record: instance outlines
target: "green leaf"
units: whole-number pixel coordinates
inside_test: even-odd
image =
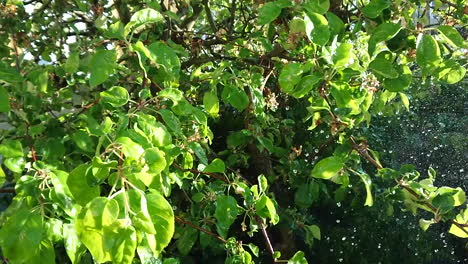
[[[257,177],[258,183],[259,188],[260,192],[266,192],[266,191],[268,188],[268,182],[266,177],[262,174]]]
[[[376,46],[379,42],[386,41],[391,39],[399,33],[402,28],[400,25],[392,23],[383,23],[378,26],[372,33],[371,37],[369,38],[368,45],[368,53],[372,56],[375,50]]]
[[[191,252],[190,251],[195,244],[197,240],[198,236],[198,230],[193,228],[189,226],[186,226],[183,230],[183,232],[181,236],[177,241],[177,248],[182,255],[187,255]]]
[[[278,223],[279,221],[279,217],[277,213],[275,205],[271,199],[267,196],[265,194],[260,197],[260,198],[255,204],[255,209],[257,210],[257,214],[261,217],[266,218],[270,218],[270,223],[274,225]]]
[[[63,229],[63,231],[64,243],[67,254],[72,264],[79,263],[80,263],[81,256],[86,252],[86,249],[79,239],[75,229],[75,225],[73,224],[64,224]]]
[[[193,151],[202,164],[208,165],[208,161],[205,150],[198,142],[190,142],[189,145],[190,149],[193,150]]]
[[[221,237],[226,238],[228,233],[229,228],[234,222],[239,212],[237,207],[237,203],[234,197],[225,195],[218,195],[216,202],[215,218],[217,219],[216,225],[218,233]]]
[[[259,247],[252,243],[250,243],[247,245],[253,254],[257,257],[259,256]]]
[[[333,55],[332,56],[333,63],[335,68],[341,68],[348,64],[352,54],[352,48],[353,48],[352,44],[348,43],[341,43],[335,51]]]
[[[93,56],[91,60],[90,65],[91,74],[89,82],[92,87],[96,86],[102,83],[107,80],[112,73],[113,73],[116,66],[117,54],[115,50],[98,50]]]
[[[174,221],[174,213],[172,207],[166,199],[162,195],[155,191],[145,195],[146,197],[148,207],[148,211],[153,223],[156,230],[156,252],[162,252],[163,250],[170,242],[174,233],[175,224]]]
[[[100,187],[98,186],[90,187],[86,177],[86,173],[90,165],[85,164],[81,164],[69,173],[67,180],[67,186],[77,203],[81,205],[85,205],[100,194]]]
[[[156,118],[152,116],[144,114],[138,114],[138,127],[143,131],[145,136],[149,137],[150,140],[153,145],[159,147],[163,147],[168,145],[172,143],[172,135],[162,123],[156,121]]]
[[[449,233],[450,233],[461,238],[468,238],[468,228],[466,227],[458,226],[454,224],[452,224],[450,228]],[[454,221],[455,221],[460,224],[467,225],[468,223],[468,209],[464,209],[466,210],[462,210],[455,218]]]
[[[433,219],[429,220],[424,219],[420,219],[419,221],[419,225],[422,230],[425,231],[430,227],[430,225],[434,224],[436,222]]]
[[[432,205],[440,210],[442,213],[446,213],[451,210],[455,207],[455,200],[452,194],[450,193],[444,193],[446,194],[438,195],[432,200]]]
[[[308,262],[305,257],[304,253],[301,251],[297,251],[292,258],[288,260],[287,264],[308,264]]]
[[[4,87],[0,86],[0,112],[9,112],[10,110],[10,103],[9,96],[8,92]]]
[[[77,72],[80,63],[79,54],[78,52],[72,52],[67,59],[65,65],[64,63],[64,68],[67,73],[72,74],[76,72]]]
[[[372,181],[369,175],[364,173],[358,173],[359,178],[360,177],[364,184],[366,189],[366,200],[364,205],[367,206],[372,206],[373,204],[373,198],[371,190]]]
[[[398,70],[399,74],[400,75],[396,78],[385,78],[383,82],[383,86],[389,91],[394,92],[400,92],[408,88],[410,85],[412,81],[412,73],[409,67],[405,65],[401,65]]]
[[[93,152],[95,147],[94,141],[92,139],[85,131],[81,130],[76,130],[71,136],[72,139],[78,147],[79,148],[87,152]]]
[[[306,26],[306,33],[310,41],[318,45],[323,46],[328,43],[331,34],[328,26],[328,22],[326,18],[322,15],[317,13],[311,12],[306,12],[304,19]]]
[[[6,167],[10,170],[17,173],[21,173],[23,170],[25,166],[26,161],[25,160],[23,157],[14,157],[10,158],[6,158],[3,162]]]
[[[437,29],[441,34],[446,41],[451,45],[457,47],[462,48],[465,46],[465,42],[463,38],[459,33],[455,27],[446,25],[441,25],[437,27]]]
[[[157,66],[159,70],[158,73],[158,78],[163,81],[177,81],[179,78],[181,65],[178,57],[174,50],[163,42],[159,41],[151,44],[148,49],[150,53],[149,59],[153,61]]]
[[[321,14],[325,14],[329,9],[330,7],[330,1],[328,0],[309,0],[302,6],[309,12],[317,13]]]
[[[8,66],[8,65],[1,62],[0,63],[0,81],[4,81],[4,82],[12,84],[21,82],[23,81],[23,77],[22,76],[15,68]]]
[[[175,105],[179,104],[180,102],[184,100],[184,97],[183,92],[177,89],[169,88],[168,88],[159,92],[158,96],[170,99],[173,103]]]
[[[230,104],[238,110],[241,111],[245,109],[249,104],[249,99],[247,95],[244,90],[233,85],[227,85],[223,87],[222,95],[222,99],[226,102]]]
[[[308,184],[304,184],[300,185],[295,194],[294,201],[297,206],[303,208],[307,208],[311,206],[318,196],[319,190],[319,185],[313,182],[309,182]]]
[[[204,94],[203,100],[203,104],[206,111],[207,112],[212,116],[216,117],[218,116],[219,108],[219,102],[218,98],[216,94],[212,92],[208,92]]]
[[[41,215],[36,211],[23,207],[15,212],[12,216],[5,221],[0,231],[0,246],[2,250],[2,254],[12,263],[29,263],[28,260],[34,256],[35,252],[39,249],[40,243],[43,237],[43,221]]]
[[[6,178],[6,176],[2,168],[0,166],[0,186],[3,186],[5,182]]]
[[[278,81],[281,88],[285,93],[289,94],[293,94],[295,85],[299,83],[302,80],[301,75],[310,70],[310,66],[298,63],[289,63],[284,66],[281,71]],[[308,89],[307,84],[308,83],[304,83],[305,88],[299,88],[299,91],[294,94],[299,95],[304,92],[298,92],[304,89]]]
[[[102,97],[102,102],[107,103],[114,107],[119,107],[125,105],[129,100],[129,95],[128,90],[124,88],[119,86],[113,86],[113,87],[107,90],[100,93],[101,99]]]
[[[137,245],[137,237],[135,229],[133,226],[122,226],[115,230],[107,236],[111,238],[104,241],[107,250],[111,250],[111,257],[112,263],[127,264],[132,264],[135,256],[135,252]]]
[[[162,172],[165,169],[166,165],[165,153],[157,148],[150,148],[145,150],[145,159],[150,169],[149,172],[152,173],[158,174]]]
[[[301,80],[297,85],[294,90],[289,93],[291,95],[296,98],[301,98],[306,95],[312,90],[317,87],[319,83],[323,80],[323,75],[318,72],[313,73],[315,74],[304,76]]]
[[[341,18],[334,14],[335,13],[327,12],[326,15],[327,21],[328,19],[329,26],[331,33],[331,35],[339,35],[343,33],[345,29],[345,25]]]
[[[277,2],[268,2],[263,5],[259,10],[258,21],[257,20],[258,25],[263,25],[268,24],[272,22],[280,15],[282,8],[275,3]]]
[[[395,69],[392,62],[386,59],[381,56],[377,56],[369,65],[369,67],[374,73],[386,78],[394,79],[398,77],[399,75],[398,71]]]
[[[107,31],[104,35],[108,38],[113,38],[121,40],[123,40],[125,39],[125,35],[123,23],[120,21],[118,21],[110,25]]]
[[[224,173],[225,171],[225,165],[223,161],[221,159],[217,158],[215,158],[208,166],[207,165],[203,171],[205,172],[212,173]]]
[[[343,166],[343,162],[340,158],[332,156],[333,157],[328,157],[321,160],[315,165],[311,173],[311,176],[316,178],[325,179],[329,179],[336,175],[336,174],[342,170]]]
[[[316,225],[305,225],[306,233],[310,233],[312,235],[314,239],[321,240],[321,233],[320,228]]]
[[[113,243],[113,239],[112,228],[115,228],[119,212],[119,206],[117,201],[102,197],[97,197],[83,207],[76,219],[75,226],[77,234],[82,243],[88,248],[96,262],[103,263],[101,262],[112,261],[112,247],[105,246]]]
[[[464,77],[466,73],[466,68],[462,66],[457,62],[451,59],[448,60],[444,61],[443,61],[440,66],[436,71],[434,75],[439,79],[449,84],[454,84],[462,80]]]
[[[125,27],[124,32],[124,36],[126,36],[133,30],[137,28],[146,24],[163,22],[164,21],[164,17],[157,11],[153,9],[149,8],[145,8],[134,13]]]
[[[389,7],[390,7],[391,2],[387,0],[371,0],[370,3],[361,9],[362,13],[366,16],[370,18],[375,18],[379,16],[382,12],[385,9]]]
[[[353,98],[353,93],[352,95],[351,89],[348,83],[341,82],[339,83],[332,83],[331,92],[332,95],[335,100],[338,107],[351,109],[351,111],[346,114],[351,115],[355,115],[360,113],[361,111],[359,105],[360,104],[359,100]]]
[[[131,139],[127,137],[120,137],[114,142],[120,144],[122,147],[121,151],[122,151],[124,155],[128,158],[131,158],[137,160],[144,153],[144,149],[138,144],[136,143]]]
[[[3,157],[7,158],[14,157],[22,157],[24,156],[23,149],[21,142],[22,141],[16,140],[6,139],[1,142],[0,147],[0,153]]]
[[[171,110],[164,109],[160,109],[159,112],[163,120],[166,125],[172,132],[176,133],[180,133],[181,129],[181,122]]]
[[[424,75],[428,75],[435,71],[438,67],[442,60],[440,53],[439,47],[437,41],[430,35],[424,34],[420,34],[418,37],[417,44],[416,61],[422,69]]]
[[[408,112],[410,109],[410,104],[409,99],[407,95],[403,93],[399,93],[400,97],[401,100],[403,104],[407,110]]]

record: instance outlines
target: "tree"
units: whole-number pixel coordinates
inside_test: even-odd
[[[2,192],[15,192],[13,200],[1,217],[0,244],[3,256],[12,263],[98,262],[127,263],[190,263],[199,259],[229,263],[278,262],[307,263],[307,257],[302,251],[321,238],[320,229],[309,209],[314,204],[325,206],[330,200],[341,201],[351,190],[359,203],[368,206],[399,203],[414,213],[425,212],[419,222],[423,230],[441,221],[450,225],[449,233],[462,238],[468,238],[468,212],[464,190],[459,188],[433,186],[435,171],[431,168],[425,178],[409,164],[399,168],[386,168],[379,161],[379,154],[366,141],[372,121],[380,116],[405,111],[409,106],[408,92],[412,83],[428,87],[437,83],[457,83],[465,77],[466,42],[454,26],[467,23],[465,1],[327,1],[231,1],[225,0],[159,1],[28,1],[6,0],[0,6],[0,112],[8,126],[0,131],[0,153],[3,158],[0,174],[14,189],[3,188]],[[296,244],[288,229],[302,231],[302,244]]]

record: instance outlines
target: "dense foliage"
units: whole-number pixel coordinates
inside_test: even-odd
[[[390,140],[378,129],[385,127],[383,116],[401,115],[409,110],[411,101],[426,92],[463,81],[466,70],[466,42],[457,29],[468,21],[464,1],[311,0],[243,1],[228,0],[142,1],[40,1],[0,0],[0,149],[1,161],[0,176],[5,182],[2,193],[14,192],[14,197],[0,217],[0,245],[4,259],[10,263],[196,263],[313,262],[311,255],[320,253],[328,242],[321,242],[347,228],[364,227],[372,222],[401,216],[398,207],[408,211],[423,230],[438,222],[447,224],[449,236],[468,239],[468,213],[464,189],[435,184],[436,171],[431,168],[422,174],[412,165],[393,167],[396,163],[384,163]],[[376,263],[378,256],[354,256],[350,253],[342,262]],[[337,206],[356,212],[349,223],[332,214]],[[368,230],[361,237],[370,241],[381,239]],[[344,236],[335,249],[342,251],[349,247]],[[461,150],[466,143],[461,136],[454,138]]]

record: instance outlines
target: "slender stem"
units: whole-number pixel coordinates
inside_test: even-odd
[[[268,234],[265,226],[261,220],[260,219],[256,219],[258,224],[261,226],[263,237],[264,235],[265,241],[266,243],[269,251],[272,256],[274,255],[274,249],[272,245]]]
[[[209,5],[208,0],[204,0],[203,3],[207,18],[207,19],[214,34],[218,33],[216,32],[218,31],[212,15]]]
[[[178,216],[174,216],[176,221],[180,223],[186,224],[187,225],[198,230],[207,234],[217,239],[223,243],[226,243],[227,241],[221,237],[212,232],[205,229],[190,222]]]

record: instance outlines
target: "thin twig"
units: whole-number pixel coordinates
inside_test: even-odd
[[[227,241],[218,235],[201,227],[194,224],[180,217],[176,216],[174,216],[176,221],[187,225],[194,228],[211,236],[215,238],[224,243],[228,242]]]

